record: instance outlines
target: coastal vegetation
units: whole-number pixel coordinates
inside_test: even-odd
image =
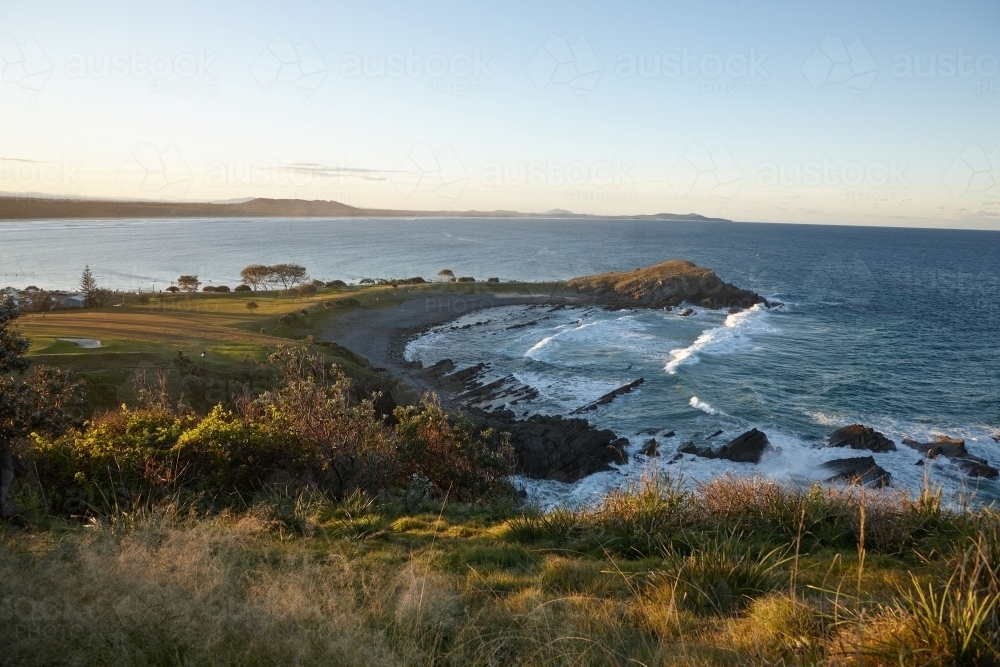
[[[756,478],[723,477],[700,485],[662,474],[654,458],[645,479],[582,507],[545,509],[522,502],[508,479],[513,463],[505,434],[450,416],[432,394],[396,406],[394,381],[355,353],[320,338],[328,324],[355,312],[389,307],[417,294],[450,309],[482,295],[483,283],[375,281],[369,287],[310,285],[317,291],[259,290],[250,303],[245,292],[128,296],[120,307],[7,318],[3,342],[9,380],[42,397],[45,368],[25,376],[26,362],[64,371],[60,401],[40,400],[54,418],[42,426],[24,421],[39,410],[11,410],[12,500],[20,511],[0,524],[0,614],[4,664],[591,665],[996,665],[1000,657],[1000,514],[965,497],[949,498],[929,484],[917,497],[897,490],[832,485],[798,488]],[[506,293],[555,293],[566,286],[502,283],[489,289]],[[103,347],[83,350],[59,337],[100,339]]]

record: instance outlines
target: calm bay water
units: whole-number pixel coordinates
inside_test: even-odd
[[[560,311],[538,325],[510,331],[488,326],[433,332],[410,345],[410,355],[432,361],[448,356],[459,362],[491,361],[497,373],[512,372],[542,392],[533,410],[567,411],[632,378],[645,377],[643,388],[592,414],[591,419],[641,443],[640,430],[659,427],[676,430],[675,442],[722,429],[721,442],[754,425],[763,429],[779,449],[758,467],[707,461],[681,461],[685,475],[695,480],[731,469],[746,473],[757,470],[780,479],[809,483],[819,462],[849,453],[820,449],[821,438],[838,426],[859,421],[874,426],[898,442],[904,437],[929,438],[938,433],[966,438],[970,451],[1000,466],[1000,446],[990,437],[1000,431],[1000,232],[689,222],[461,219],[375,220],[214,220],[53,221],[0,223],[0,286],[73,287],[86,263],[104,286],[126,289],[162,289],[181,273],[194,273],[208,283],[236,285],[240,268],[250,263],[298,262],[319,279],[430,276],[446,266],[459,275],[526,280],[561,279],[611,270],[625,270],[681,257],[715,269],[725,280],[785,303],[785,308],[731,315],[700,310],[690,319],[663,312]],[[552,483],[531,486],[543,499],[580,498],[639,474],[634,468],[599,475],[571,488]],[[901,446],[900,451],[875,456],[900,485],[917,489],[924,479],[918,453]],[[934,464],[932,478],[952,490],[967,484],[945,460]],[[983,498],[998,497],[995,482],[980,483]],[[512,322],[528,315],[508,308],[497,317]]]

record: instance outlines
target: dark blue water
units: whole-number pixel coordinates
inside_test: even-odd
[[[992,438],[1000,429],[1000,232],[688,222],[463,219],[365,220],[311,220],[57,221],[0,224],[0,280],[15,286],[70,287],[86,262],[108,287],[161,289],[180,273],[197,273],[206,282],[236,285],[239,269],[249,263],[301,262],[320,279],[433,275],[446,266],[459,275],[527,280],[561,279],[611,270],[626,270],[680,257],[715,269],[724,279],[787,304],[785,308],[733,316],[701,310],[688,320],[663,312],[564,311],[536,326],[510,331],[488,326],[434,334],[416,344],[411,353],[430,360],[448,356],[461,362],[492,361],[498,373],[510,371],[542,390],[536,409],[563,412],[634,376],[647,379],[642,389],[593,414],[592,419],[640,442],[639,431],[650,426],[675,429],[679,440],[722,429],[721,441],[753,425],[764,429],[780,450],[759,467],[684,460],[684,474],[697,479],[733,468],[801,483],[816,478],[817,463],[844,453],[820,449],[821,439],[835,427],[855,422],[872,425],[899,442],[905,436],[928,439],[939,433],[966,438],[970,451],[1000,466],[1000,447]],[[918,453],[901,447],[899,452],[876,456],[902,487],[918,488],[924,481]],[[943,460],[933,466],[933,481],[951,490],[973,484]],[[606,474],[572,490],[548,488],[544,491],[581,495],[620,479]],[[996,497],[994,483],[984,482],[979,491],[982,497]],[[529,315],[513,311],[500,314],[512,322]]]

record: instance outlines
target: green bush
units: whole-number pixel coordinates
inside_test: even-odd
[[[338,498],[360,491],[375,496],[404,492],[415,474],[427,477],[434,495],[473,501],[510,494],[511,454],[506,443],[489,432],[478,434],[462,422],[453,423],[435,399],[428,398],[424,407],[397,409],[395,427],[378,417],[373,398],[357,399],[358,392],[340,370],[328,367],[305,348],[284,348],[270,357],[269,366],[282,377],[280,387],[239,403],[235,411],[216,405],[203,416],[174,413],[164,407],[121,409],[100,415],[81,429],[53,439],[35,435],[23,455],[28,468],[34,471],[50,510],[75,514],[109,511],[121,503],[155,499],[171,493],[199,493],[216,505],[244,504],[265,489],[274,487],[315,488]]]

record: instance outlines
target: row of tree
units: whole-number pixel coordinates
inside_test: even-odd
[[[306,269],[303,265],[284,263],[269,266],[258,264],[252,264],[241,270],[241,280],[255,291],[260,288],[267,289],[281,285],[285,290],[290,289],[308,280]]]

